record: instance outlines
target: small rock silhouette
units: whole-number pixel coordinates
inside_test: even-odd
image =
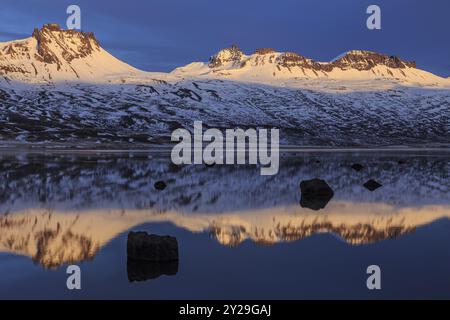
[[[360,171],[364,168],[361,164],[355,163],[357,164],[353,164],[351,167],[352,169],[359,172]]]
[[[157,262],[165,262],[178,260],[178,243],[176,238],[169,236],[150,235],[145,232],[131,232],[128,234],[127,245],[127,256],[134,260],[141,260]]]
[[[178,260],[165,262],[157,262],[142,260],[136,260],[129,258],[127,260],[127,273],[129,282],[142,281],[146,281],[151,279],[155,279],[163,275],[169,276],[173,276],[177,274],[178,270]]]
[[[376,181],[372,179],[368,181],[363,185],[367,190],[374,191],[379,188],[382,187],[382,184],[381,184]]]
[[[163,181],[157,181],[154,185],[155,189],[158,190],[164,190],[167,186],[167,184]]]
[[[311,209],[316,211],[324,208],[332,198],[334,196],[334,192],[330,187],[324,180],[318,179],[313,179],[300,182],[301,196],[300,206]]]

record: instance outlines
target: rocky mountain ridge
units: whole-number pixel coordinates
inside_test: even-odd
[[[416,68],[416,62],[404,60],[398,57],[369,51],[357,50],[348,51],[329,62],[320,62],[292,52],[279,52],[270,48],[256,49],[251,55],[247,55],[235,45],[221,50],[206,63],[196,62],[180,67],[169,73],[158,73],[141,71],[117,59],[103,49],[93,33],[73,30],[62,30],[58,24],[46,24],[40,29],[35,29],[31,37],[26,39],[0,43],[0,79],[9,82],[14,81],[30,83],[57,83],[67,81],[75,82],[116,83],[130,82],[135,83],[146,83],[156,78],[174,83],[186,78],[223,78],[235,81],[255,81],[270,84],[279,84],[288,79],[391,79],[424,84],[449,84],[448,80]]]

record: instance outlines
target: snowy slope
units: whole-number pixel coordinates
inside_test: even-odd
[[[405,145],[450,146],[450,91],[440,88],[419,88],[399,85],[395,82],[377,83],[373,81],[348,82],[342,81],[298,82],[297,87],[282,87],[213,79],[169,83],[159,82],[143,85],[126,84],[118,85],[77,85],[16,89],[0,88],[0,135],[4,141],[21,141],[25,143],[65,143],[71,146],[79,146],[83,144],[112,143],[118,149],[128,142],[137,145],[148,143],[168,143],[173,130],[183,127],[192,130],[194,120],[202,120],[205,126],[227,129],[236,127],[245,128],[263,127],[280,129],[280,143],[301,146],[378,146]]]
[[[280,129],[282,144],[328,146],[450,145],[450,81],[416,68],[414,62],[404,61],[397,57],[366,51],[349,51],[328,62],[318,62],[294,53],[280,52],[270,49],[259,49],[249,56],[235,46],[222,50],[207,63],[197,62],[178,68],[170,73],[156,73],[140,71],[115,58],[103,49],[92,34],[69,30],[62,30],[56,25],[51,24],[35,30],[31,38],[0,44],[0,138],[2,142],[41,143],[63,143],[73,146],[97,143],[110,143],[120,147],[126,144],[168,143],[172,131],[178,127],[192,128],[193,120],[202,120],[206,126],[223,128],[236,127],[275,127]]]

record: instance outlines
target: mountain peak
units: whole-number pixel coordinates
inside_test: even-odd
[[[268,63],[274,63],[278,67],[290,68],[295,67],[311,69],[317,71],[330,72],[335,68],[343,70],[354,69],[360,71],[367,71],[379,66],[383,66],[394,69],[416,68],[416,63],[413,61],[407,61],[403,60],[397,56],[391,56],[371,51],[359,50],[353,50],[345,52],[329,62],[321,62],[310,59],[294,52],[278,52],[271,48],[261,48],[257,49],[249,56],[245,55],[235,44],[230,47],[222,50],[210,58],[209,68],[245,68],[251,60],[256,60],[258,66],[262,65],[260,56],[272,56]],[[254,62],[249,64],[255,66]]]
[[[276,50],[275,50],[271,48],[259,48],[257,49],[252,53],[258,55],[263,55],[276,53]]]
[[[57,24],[44,24],[41,29],[35,28],[31,37],[23,40],[0,43],[0,76],[8,80],[15,80],[29,82],[76,81],[105,81],[105,76],[113,74],[136,73],[136,69],[117,59],[101,48],[99,43],[92,32],[84,32],[76,30],[64,30]]]
[[[93,33],[89,33],[73,30],[62,30],[58,24],[45,24],[40,30],[36,28],[31,36],[37,40],[37,53],[36,57],[39,61],[50,64],[55,63],[60,69],[62,62],[59,57],[70,63],[72,60],[86,57],[94,52],[100,50],[100,46]]]
[[[411,83],[432,84],[443,83],[443,79],[423,70],[417,69],[415,61],[404,60],[395,55],[390,55],[364,50],[350,50],[327,62],[318,61],[293,52],[281,52],[271,48],[258,48],[248,55],[234,45],[219,51],[216,55],[212,56],[207,64],[192,64],[175,69],[172,74],[185,76],[197,76],[202,75],[255,82],[276,83],[290,79],[342,79],[351,80],[386,79]]]
[[[390,68],[399,69],[404,69],[408,67],[416,68],[416,61],[407,61],[403,60],[397,56],[391,56],[370,51],[360,50],[351,50],[339,56],[332,61],[334,65],[342,69],[354,68],[360,71],[365,70],[369,70],[378,65],[383,65]]]
[[[42,28],[41,29],[41,30],[58,31],[62,31],[60,25],[56,23],[47,23],[49,24],[44,24]]]
[[[235,44],[220,51],[209,59],[209,63],[193,63],[173,71],[169,76],[195,77],[199,76],[224,77],[241,81],[257,81],[274,84],[287,80],[320,78],[357,80],[362,79],[391,79],[420,83],[440,83],[443,79],[425,71],[417,69],[415,62],[403,60],[397,56],[392,56],[370,51],[358,50],[348,51],[329,62],[320,62],[293,52],[279,52],[271,48],[260,48],[247,55]],[[154,75],[144,73],[115,58],[102,48],[93,33],[74,30],[64,30],[57,23],[44,24],[40,29],[35,29],[31,37],[27,39],[0,43],[0,79],[34,83],[66,81],[100,82],[123,81],[123,77],[138,75],[135,81],[141,81],[142,77],[153,77]]]
[[[226,65],[233,67],[235,67],[239,66],[242,60],[245,55],[244,54],[236,45],[233,45],[228,48],[223,49],[221,50],[215,55],[210,58],[210,61],[209,66],[212,68],[222,67]]]

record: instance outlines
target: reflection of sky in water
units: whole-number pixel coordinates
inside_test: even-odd
[[[6,155],[1,158],[0,207],[3,213],[0,222],[1,274],[9,274],[0,278],[0,297],[8,297],[5,287],[31,297],[37,289],[29,289],[47,279],[54,287],[50,286],[46,295],[66,297],[64,265],[80,261],[90,287],[82,296],[103,297],[102,292],[111,297],[129,297],[140,292],[146,297],[158,298],[157,292],[166,298],[185,297],[202,297],[210,289],[214,296],[239,298],[231,290],[232,283],[244,297],[322,297],[316,289],[326,285],[328,280],[347,289],[329,288],[325,296],[335,297],[360,295],[365,298],[365,265],[382,262],[390,268],[385,275],[398,285],[382,295],[422,296],[420,292],[406,292],[406,276],[416,269],[432,291],[426,295],[449,296],[450,289],[445,290],[443,284],[449,277],[442,274],[441,267],[450,266],[450,256],[446,249],[450,210],[449,174],[450,158],[445,154],[363,154],[303,154],[283,161],[278,176],[262,178],[255,167],[198,166],[175,167],[165,160],[139,156],[95,157]],[[159,271],[177,276],[163,276],[146,281],[160,290],[145,290],[144,282],[128,284],[125,241],[129,229],[143,229],[153,233],[177,236],[180,247],[180,263],[177,272],[164,272],[164,266],[150,266],[149,272]],[[315,211],[300,207],[300,181],[316,177],[326,180],[335,192],[334,197],[323,210]],[[381,182],[384,186],[372,193],[361,185],[372,178]],[[152,185],[159,180],[167,181],[168,188],[157,192]],[[365,168],[359,173],[349,167],[354,163],[361,163]],[[199,288],[188,294],[188,286],[196,281]],[[212,291],[207,281],[222,286]],[[353,275],[360,275],[361,281],[351,280]],[[440,273],[443,278],[442,284],[436,282]],[[297,285],[310,291],[296,290]],[[108,276],[113,283],[105,284]]]

